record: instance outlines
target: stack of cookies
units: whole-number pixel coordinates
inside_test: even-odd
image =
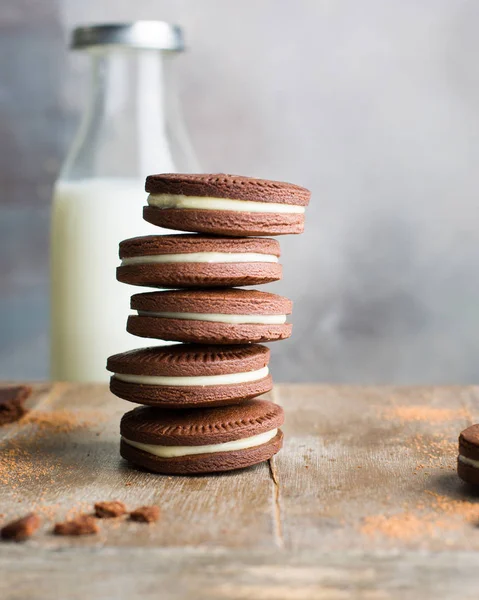
[[[107,367],[113,374],[109,388],[118,397],[143,405],[125,414],[121,422],[121,454],[126,460],[155,472],[173,474],[217,472],[245,467],[270,459],[282,446],[283,411],[277,404],[256,398],[272,389],[272,379],[268,370],[270,350],[259,343],[281,340],[290,337],[292,326],[285,321],[292,308],[291,301],[276,294],[234,287],[264,284],[281,279],[280,249],[277,241],[256,236],[302,233],[304,224],[304,211],[311,195],[308,190],[292,184],[225,175],[194,175],[164,174],[147,177],[148,206],[144,208],[143,218],[156,226],[196,233],[137,237],[120,243],[121,264],[117,271],[117,279],[123,283],[164,289],[132,295],[131,308],[137,312],[128,318],[127,330],[136,336],[182,343],[171,345],[158,345],[110,356]]]

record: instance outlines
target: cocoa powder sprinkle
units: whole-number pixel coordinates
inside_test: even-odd
[[[52,434],[67,435],[79,430],[90,427],[106,419],[105,414],[100,411],[71,411],[62,409],[48,411],[32,410],[16,423],[6,427],[11,427],[12,435],[0,444],[0,483],[9,487],[10,492],[14,494],[16,489],[20,486],[29,482],[40,480],[44,483],[55,484],[53,475],[61,461],[61,457],[41,451],[42,442],[51,439]],[[65,469],[74,467],[62,465]]]
[[[463,522],[475,523],[479,521],[479,502],[473,502],[466,500],[456,499],[441,495],[433,491],[425,490],[426,498],[418,503],[412,508],[405,506],[404,511],[390,515],[370,515],[364,518],[360,530],[360,532],[371,537],[379,535],[392,539],[407,541],[425,537],[431,538],[438,535],[442,532],[459,528]]]
[[[388,409],[385,413],[386,418],[393,420],[398,419],[405,422],[424,421],[438,423],[467,418],[467,412],[461,408],[457,409],[437,408],[425,405],[414,405],[410,406],[403,405],[399,406],[394,406]]]
[[[59,410],[49,411],[32,410],[23,417],[19,423],[22,425],[31,425],[35,426],[39,434],[49,432],[62,433],[67,434],[79,429],[88,427],[105,419],[104,413],[97,411],[75,411],[60,409]]]

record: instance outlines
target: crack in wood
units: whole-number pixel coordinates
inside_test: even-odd
[[[281,498],[279,477],[277,471],[274,457],[268,461],[269,471],[271,477],[272,483],[273,518],[276,545],[280,548],[284,548],[283,528],[281,514]]]

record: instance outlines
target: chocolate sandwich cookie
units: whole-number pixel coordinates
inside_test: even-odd
[[[289,338],[293,326],[285,321],[292,310],[292,302],[286,298],[274,294],[252,290],[230,289],[216,290],[183,290],[137,294],[131,297],[131,308],[138,311],[138,315],[133,315],[128,318],[127,331],[137,336],[167,340],[208,344],[243,344],[253,342],[267,342]]]
[[[279,263],[280,248],[276,240],[261,238],[227,238],[186,234],[181,235],[148,236],[129,239],[121,242],[119,251],[121,263],[117,270],[117,280],[129,284],[143,286],[155,286],[167,288],[223,287],[258,285],[281,279],[283,269]]]
[[[279,429],[284,420],[283,409],[272,402],[261,400],[250,400],[240,405],[220,408],[209,408],[181,411],[140,407],[125,414],[121,421],[120,431],[122,436],[120,450],[121,456],[130,462],[155,472],[170,474],[190,474],[226,471],[250,466],[269,459],[278,452],[282,445],[282,433]]]
[[[299,234],[304,230],[304,212],[310,198],[310,193],[307,189],[293,184],[224,174],[160,174],[147,177],[145,189],[149,193],[148,206],[144,207],[143,216],[145,220],[155,225],[177,230],[237,236]]]
[[[475,485],[479,485],[479,424],[475,424],[462,431],[459,437],[459,453],[457,465],[458,474],[460,478],[467,482]]]
[[[268,370],[270,350],[262,345],[222,346],[206,346],[191,344],[179,344],[168,346],[159,346],[130,351],[112,356],[107,360],[107,369],[114,373],[110,382],[110,388],[113,393],[121,398],[137,403],[172,408],[184,408],[231,404],[263,394],[272,388],[272,380]]]

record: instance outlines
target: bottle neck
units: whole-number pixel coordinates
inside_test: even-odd
[[[80,179],[94,177],[142,178],[151,173],[184,170],[189,170],[193,155],[186,136],[177,101],[174,77],[174,54],[150,50],[113,49],[98,48],[90,52],[92,61],[90,94],[78,133],[60,176],[67,179]]]

